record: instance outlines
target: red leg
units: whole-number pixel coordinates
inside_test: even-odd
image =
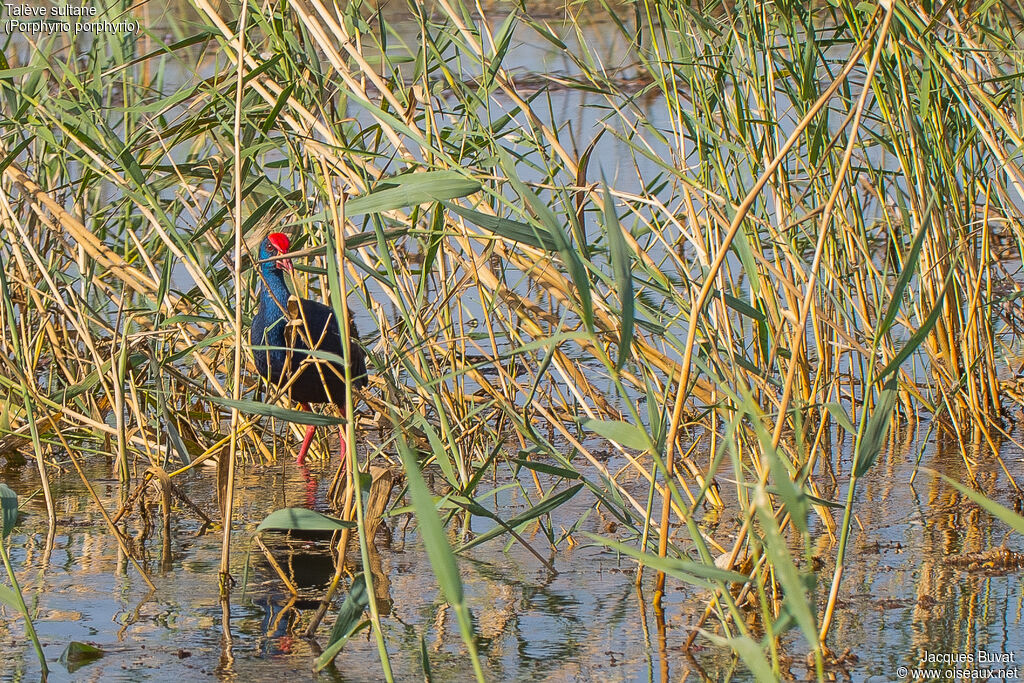
[[[305,458],[315,432],[315,425],[309,425],[306,430],[306,432],[296,460],[297,464],[301,465],[304,464]],[[308,412],[311,412],[311,406],[307,403],[301,403],[301,407]]]

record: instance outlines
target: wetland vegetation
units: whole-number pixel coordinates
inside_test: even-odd
[[[100,677],[316,675],[344,679],[504,679],[891,680],[936,652],[1021,652],[1021,510],[1021,262],[1024,255],[1024,106],[1019,7],[1010,3],[700,2],[464,3],[460,1],[243,3],[193,0],[187,6],[98,1],[95,21],[137,23],[139,31],[6,35],[0,72],[0,437],[5,577],[0,590],[0,647],[10,679],[81,670]],[[305,413],[258,380],[247,333],[256,307],[258,244],[272,230],[288,233],[294,253],[293,292],[331,305],[339,319],[358,323],[370,384],[344,397],[354,411]],[[311,467],[291,463],[304,424],[341,425],[348,462],[337,462],[337,428],[314,443]]]

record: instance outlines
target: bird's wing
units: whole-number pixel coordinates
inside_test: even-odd
[[[340,343],[338,339],[337,326],[333,321],[333,313],[329,308],[291,295],[287,301],[286,345],[297,350],[317,349],[340,354]]]
[[[338,361],[312,358],[303,352],[311,348],[333,354],[339,358],[343,356],[342,339],[333,309],[321,303],[292,296],[287,303],[286,345],[298,352],[297,357],[302,363],[317,363],[319,372],[328,373],[340,379],[344,379],[344,368]],[[358,344],[356,326],[350,325],[351,335],[349,349],[352,376],[356,387],[366,386],[366,370],[365,353]]]

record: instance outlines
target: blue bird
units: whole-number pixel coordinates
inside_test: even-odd
[[[290,243],[286,234],[276,232],[268,235],[262,242],[259,252],[261,283],[258,294],[258,308],[251,325],[250,342],[255,347],[275,347],[270,350],[254,350],[254,361],[258,372],[271,386],[283,389],[291,399],[309,411],[311,403],[332,403],[345,412],[345,368],[341,361],[343,350],[339,324],[333,309],[319,302],[292,296],[288,290],[284,273],[293,269],[290,259],[273,259],[289,253]],[[358,344],[358,335],[354,323],[349,322],[349,359],[353,387],[359,388],[367,385],[365,352]],[[296,460],[299,465],[303,464],[315,431],[315,425],[309,425]],[[339,360],[311,357],[309,350],[334,354]],[[345,455],[345,438],[342,432],[340,451],[343,464]]]

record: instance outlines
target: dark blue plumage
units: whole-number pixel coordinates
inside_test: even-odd
[[[308,408],[309,403],[332,403],[344,407],[345,394],[344,367],[341,362],[312,358],[307,352],[310,348],[343,357],[340,329],[333,309],[315,301],[291,297],[283,272],[292,268],[289,259],[268,260],[288,252],[289,240],[283,233],[272,233],[262,242],[259,252],[261,283],[258,295],[258,308],[251,325],[250,343],[255,347],[263,346],[278,347],[272,350],[253,350],[257,372],[273,386],[285,387],[290,398]],[[354,324],[349,325],[349,359],[354,387],[361,387],[367,384],[365,354],[356,342],[357,336]],[[298,460],[302,462],[312,437],[313,428],[309,427]]]

